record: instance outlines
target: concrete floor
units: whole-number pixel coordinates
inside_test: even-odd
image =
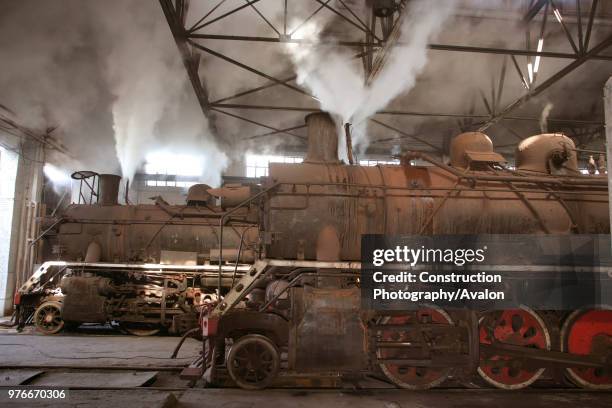
[[[84,332],[62,333],[50,336],[41,335],[28,328],[24,333],[18,333],[13,329],[0,329],[0,362],[4,365],[20,364],[69,365],[81,365],[88,366],[94,364],[115,366],[121,365],[156,366],[161,365],[182,366],[192,361],[194,356],[197,356],[200,343],[193,339],[188,339],[184,344],[176,360],[169,358],[179,339],[178,337],[163,336],[145,337],[122,335],[109,330],[91,330]]]
[[[479,407],[496,408],[527,408],[531,407],[556,408],[572,407],[607,408],[612,406],[612,393],[586,392],[580,390],[532,389],[515,392],[506,392],[488,389],[439,389],[420,392],[380,388],[354,391],[346,390],[311,390],[279,389],[251,392],[235,389],[212,389],[196,388],[185,390],[158,389],[162,387],[182,388],[188,385],[174,372],[159,372],[156,381],[151,385],[157,389],[142,388],[126,390],[69,390],[67,400],[55,400],[17,401],[8,399],[8,388],[0,388],[0,406],[37,407],[67,406],[72,407],[136,407],[251,408],[280,407],[303,408],[307,407],[362,408],[475,408]],[[179,339],[175,337],[140,337],[118,335],[110,331],[65,334],[53,336],[43,336],[31,331],[19,334],[9,329],[0,329],[0,366],[25,365],[67,365],[83,367],[94,366],[137,366],[141,367],[178,366],[188,363],[197,353],[199,342],[190,339],[186,342],[177,361],[168,358]],[[37,381],[43,383],[59,371],[49,371],[31,382],[35,386]],[[79,372],[85,382],[96,376],[87,376],[88,370]]]
[[[63,401],[8,401],[5,390],[0,398],[0,406],[33,407],[84,407],[117,408],[121,407],[142,408],[310,408],[461,408],[566,408],[609,408],[612,404],[612,395],[608,393],[597,393],[577,391],[566,392],[533,390],[529,391],[503,392],[492,390],[432,390],[420,392],[413,392],[402,390],[388,390],[366,391],[349,393],[336,391],[271,390],[251,392],[233,389],[193,389],[188,391],[176,392],[127,390],[99,391],[70,391],[68,399]]]

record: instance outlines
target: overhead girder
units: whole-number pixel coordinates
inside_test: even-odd
[[[287,33],[288,2],[283,2],[282,32],[255,6],[261,0],[250,0],[214,18],[207,20],[226,0],[220,0],[207,13],[188,28],[185,25],[188,8],[188,0],[159,0],[174,38],[203,113],[207,115],[211,111],[231,117],[264,128],[267,132],[248,137],[247,140],[255,138],[279,134],[302,138],[291,131],[302,128],[302,124],[281,128],[229,112],[225,109],[297,111],[311,112],[319,109],[298,106],[272,105],[263,102],[249,105],[225,102],[248,95],[253,95],[270,88],[280,86],[293,90],[298,94],[312,98],[311,93],[291,83],[296,79],[295,75],[278,78],[203,45],[202,41],[215,40],[249,42],[310,44],[308,40],[291,38],[297,28]],[[612,34],[589,50],[598,1],[594,0],[588,12],[586,26],[582,28],[582,20],[578,12],[579,33],[577,46],[566,25],[562,24],[573,52],[556,52],[537,50],[434,43],[427,45],[430,50],[442,52],[490,54],[510,56],[527,89],[525,94],[499,110],[504,82],[502,77],[492,91],[491,100],[482,96],[488,114],[463,113],[408,112],[392,110],[382,110],[379,114],[409,116],[467,118],[482,131],[504,119],[515,120],[539,120],[535,118],[518,117],[509,115],[535,96],[541,93],[589,60],[612,60],[612,56],[600,54],[612,43]],[[206,83],[198,73],[200,57],[199,50],[256,75],[269,79],[269,83],[241,91],[210,103]],[[342,1],[342,11],[333,7],[326,0],[313,0],[317,5],[316,9],[300,24],[298,28],[324,10],[332,13],[355,30],[352,34],[365,37],[362,41],[321,38],[320,43],[330,42],[336,45],[357,48],[363,51],[356,57],[363,57],[385,48],[385,42],[376,33],[376,25],[362,20],[349,5]],[[262,23],[270,26],[277,35],[272,37],[235,35],[226,32],[218,33],[201,33],[202,29],[231,16],[248,7],[259,16]],[[570,59],[571,63],[538,85],[527,83],[516,60],[518,56],[547,58]],[[523,22],[528,25],[540,12],[548,13],[554,3],[549,0],[534,1],[524,15]],[[594,121],[586,121],[579,118],[550,118],[550,122],[585,124],[599,124]]]

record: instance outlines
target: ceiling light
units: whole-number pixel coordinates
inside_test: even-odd
[[[540,59],[541,58],[538,54],[538,56],[536,56],[534,66],[534,70],[533,68],[534,73],[537,73],[539,69]],[[540,38],[538,42],[537,51],[539,53],[541,53],[543,48],[543,38]]]
[[[534,70],[533,72],[533,67],[532,63],[528,63],[528,67],[529,81],[531,83],[533,83],[533,76]]]

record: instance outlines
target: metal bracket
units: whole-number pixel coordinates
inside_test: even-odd
[[[214,309],[211,314],[213,316],[220,317],[237,305],[249,292],[255,282],[263,273],[268,265],[267,260],[257,260],[254,264],[230,290],[220,303]]]

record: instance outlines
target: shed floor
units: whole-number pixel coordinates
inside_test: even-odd
[[[300,408],[304,407],[365,408],[445,408],[449,407],[474,408],[483,407],[492,408],[543,407],[557,408],[572,407],[607,408],[612,406],[612,392],[587,392],[575,389],[532,389],[510,392],[488,389],[438,389],[420,392],[380,388],[353,391],[347,390],[327,390],[279,389],[251,392],[235,389],[209,389],[201,388],[185,389],[188,383],[178,378],[178,373],[159,370],[155,382],[139,388],[98,390],[70,389],[66,400],[12,400],[8,398],[8,386],[0,386],[0,406],[45,407],[58,406],[77,407],[145,407],[242,408],[283,407]],[[185,343],[177,360],[168,359],[179,339],[175,337],[140,337],[117,335],[112,332],[86,333],[70,333],[53,336],[43,336],[30,331],[19,334],[11,329],[0,329],[0,365],[5,369],[10,366],[66,366],[81,367],[84,384],[90,384],[102,375],[87,375],[107,367],[127,366],[150,367],[152,371],[160,367],[174,367],[187,364],[197,353],[199,342],[190,339]],[[44,376],[62,378],[59,374],[62,369],[44,368],[44,373],[27,382],[32,385],[47,383]]]

